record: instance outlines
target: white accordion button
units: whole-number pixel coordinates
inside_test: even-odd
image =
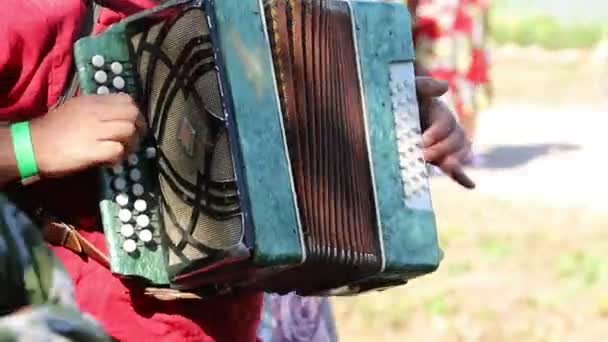
[[[145,155],[147,159],[154,159],[156,156],[156,148],[152,147],[147,147],[145,151]]]
[[[138,164],[139,160],[138,156],[136,154],[132,154],[128,156],[128,161],[129,165],[134,166]]]
[[[146,211],[147,207],[147,205],[146,201],[142,199],[139,199],[134,202],[134,209],[138,211],[138,212],[142,212]]]
[[[113,174],[119,175],[123,173],[124,171],[124,167],[120,164],[118,164],[112,167]]]
[[[128,238],[134,235],[135,231],[133,226],[130,224],[126,224],[121,227],[121,234],[126,238]]]
[[[125,223],[130,221],[132,217],[132,214],[130,210],[126,209],[121,209],[119,212],[118,216],[120,220],[120,221]]]
[[[132,193],[137,197],[138,197],[142,196],[144,192],[144,186],[138,183],[132,186]]]
[[[124,241],[123,246],[123,250],[128,253],[132,253],[136,251],[137,247],[137,245],[135,241],[131,239],[128,239]]]
[[[102,84],[107,82],[108,78],[108,76],[106,72],[102,70],[98,70],[94,75],[94,78],[96,82]]]
[[[106,95],[110,94],[110,91],[108,87],[104,86],[100,86],[99,88],[98,86],[97,93],[99,95]]]
[[[117,194],[115,201],[116,199],[116,203],[118,203],[121,207],[125,207],[129,203],[129,199],[127,194],[122,193],[118,195]]]
[[[144,228],[150,225],[150,220],[148,216],[146,215],[140,215],[136,218],[136,222],[139,227]]]
[[[115,89],[121,90],[124,89],[125,85],[125,81],[122,77],[118,76],[113,79],[112,83]]]
[[[151,231],[147,229],[144,229],[140,231],[138,235],[140,240],[145,243],[152,241],[153,236]]]
[[[111,67],[112,72],[116,75],[118,75],[122,73],[123,69],[123,67],[121,63],[117,62],[113,62],[110,67]]]
[[[127,185],[127,181],[124,178],[120,177],[118,178],[116,178],[113,183],[115,189],[119,191],[121,191],[125,189]]]
[[[130,179],[134,182],[138,182],[141,178],[142,175],[140,170],[138,169],[132,169],[129,174]]]
[[[91,61],[92,65],[98,68],[100,68],[104,66],[105,62],[105,60],[103,56],[101,55],[96,55],[94,56],[93,56]]]

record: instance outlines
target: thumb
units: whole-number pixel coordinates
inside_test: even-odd
[[[422,76],[418,76],[416,79],[416,86],[417,92],[419,97],[440,97],[448,91],[449,86],[448,82],[442,80],[438,80],[431,77]]]

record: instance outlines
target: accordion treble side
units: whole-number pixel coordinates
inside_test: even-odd
[[[134,96],[148,122],[150,133],[138,152],[114,168],[101,170],[101,214],[113,271],[118,276],[135,277],[155,286],[216,293],[242,289],[336,295],[350,294],[403,284],[412,278],[436,270],[441,258],[428,184],[428,175],[421,151],[421,134],[413,67],[414,54],[407,10],[403,4],[363,1],[319,0],[273,0],[203,1],[173,0],[128,18],[98,36],[81,39],[74,48],[83,94],[126,92]]]

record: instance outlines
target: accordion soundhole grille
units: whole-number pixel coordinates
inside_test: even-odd
[[[299,1],[271,0],[266,2],[266,14],[273,54],[288,146],[308,256],[305,267],[316,269],[320,279],[306,279],[312,288],[347,282],[378,270],[381,264],[364,118],[351,19],[348,5],[341,1],[317,0]]]
[[[191,9],[179,14],[174,20],[165,20],[149,28],[144,32],[133,35],[131,48],[136,56],[139,78],[140,104],[159,148],[158,159],[158,169],[161,197],[161,234],[168,250],[167,255],[170,273],[174,275],[185,269],[192,268],[194,263],[231,248],[240,243],[243,236],[243,227],[235,176],[215,62],[214,52],[205,13],[199,9]]]

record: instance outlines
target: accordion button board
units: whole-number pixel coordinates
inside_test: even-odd
[[[432,211],[429,187],[427,166],[422,154],[422,148],[421,129],[415,94],[415,80],[412,76],[413,71],[411,63],[395,63],[390,66],[390,76],[391,106],[395,121],[395,131],[398,145],[400,173],[404,192],[404,199],[408,207],[423,210]]]
[[[102,170],[100,209],[113,272],[122,277],[134,277],[154,286],[211,293],[242,289],[309,294],[354,294],[374,289],[397,286],[437,268],[441,258],[430,195],[427,170],[421,149],[421,129],[416,96],[410,18],[404,3],[354,0],[168,0],[156,7],[128,17],[98,36],[83,38],[75,44],[75,59],[83,94],[127,93],[135,97],[151,131],[139,150],[114,167]]]

